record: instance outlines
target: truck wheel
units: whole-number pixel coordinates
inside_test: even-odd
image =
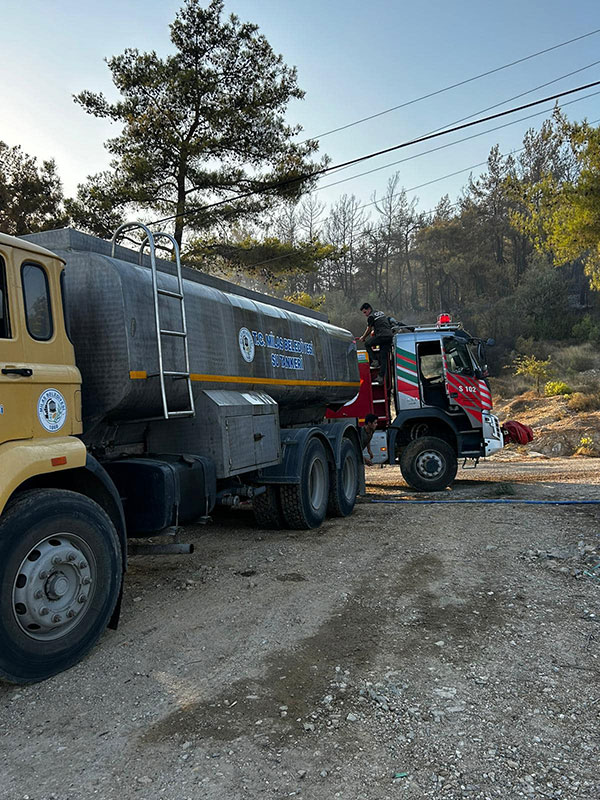
[[[359,488],[359,465],[356,447],[350,439],[344,438],[341,445],[340,462],[340,468],[332,470],[330,477],[331,484],[329,493],[328,512],[331,516],[344,517],[352,513],[356,500]]]
[[[42,489],[25,492],[11,504],[0,519],[0,677],[16,683],[29,683],[43,680],[76,664],[94,645],[106,627],[119,597],[123,573],[121,549],[117,533],[109,517],[99,505],[85,496],[67,490]]]
[[[400,458],[400,466],[403,477],[411,487],[420,491],[439,491],[450,485],[456,476],[457,468],[457,459],[454,451],[450,444],[439,438],[431,436],[425,436],[412,441],[403,451]]]
[[[325,518],[327,510],[329,490],[329,467],[324,446],[320,440],[312,438],[309,442],[304,452],[301,468],[301,476],[299,484],[281,486],[281,500],[283,516],[287,527],[294,529],[310,529],[319,527]]]
[[[252,500],[253,509],[256,521],[261,528],[272,529],[281,529],[285,523],[281,509],[280,491],[278,486],[266,485],[265,492],[254,496]]]

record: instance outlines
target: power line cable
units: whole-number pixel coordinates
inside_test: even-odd
[[[551,109],[546,109],[535,113],[486,130],[430,149],[364,172],[356,174],[322,186],[315,188],[312,193],[344,183],[382,170],[447,148],[479,137],[534,118],[548,113]],[[562,104],[562,108],[600,94],[600,91],[590,94]]]
[[[284,188],[333,171],[342,167],[351,166],[406,147],[446,135],[521,111],[554,100],[600,85],[600,80],[571,89],[479,119],[423,136],[346,161],[336,165],[319,169],[312,172],[268,184],[256,190],[251,190],[195,208],[150,222],[149,225],[156,225],[220,206],[279,188]]]
[[[395,106],[360,119],[309,138],[299,144],[302,144],[313,139],[320,139],[332,134],[363,123],[408,106],[478,80],[482,78],[504,70],[510,67],[527,61],[583,39],[600,33],[600,28],[545,49],[536,52],[524,57],[458,82]]]
[[[548,86],[579,73],[599,64],[600,60],[590,64],[542,84],[525,91],[473,113],[428,132],[429,133],[434,133],[448,127],[453,126],[491,110],[499,107],[540,89]],[[370,174],[368,173],[361,173],[354,177],[360,177],[365,174]],[[347,168],[340,168],[340,172]],[[336,184],[328,184],[327,186],[331,186]],[[326,188],[325,186],[315,190]],[[377,169],[382,169],[385,167],[381,167]],[[393,166],[393,163],[388,166]]]

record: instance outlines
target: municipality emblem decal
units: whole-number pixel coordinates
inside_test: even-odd
[[[65,399],[59,391],[55,389],[48,389],[42,393],[38,401],[37,412],[40,423],[47,431],[52,432],[58,431],[63,426],[67,416],[67,408]]]
[[[245,326],[239,329],[238,340],[241,354],[245,361],[249,363],[253,361],[255,353],[255,347],[253,338],[251,333]]]

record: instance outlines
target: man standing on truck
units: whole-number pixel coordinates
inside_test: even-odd
[[[380,368],[379,380],[383,381],[385,377],[387,367],[388,355],[391,347],[393,336],[392,326],[387,315],[381,311],[374,311],[371,305],[365,302],[360,308],[361,312],[367,317],[367,328],[363,334],[359,339],[365,342],[366,348],[371,366]],[[376,359],[372,349],[375,345],[379,345],[379,360]]]

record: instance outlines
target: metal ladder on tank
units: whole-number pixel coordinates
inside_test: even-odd
[[[159,377],[164,419],[195,416],[195,408],[190,371],[186,313],[179,245],[171,234],[164,232],[152,233],[145,224],[131,221],[120,226],[113,235],[111,256],[115,258],[117,240],[124,232],[141,229],[145,235],[139,246],[139,262],[142,266],[144,250],[148,246],[150,256],[158,357],[158,373],[147,377]],[[160,239],[167,239],[171,244],[175,258],[177,290],[172,291],[158,287],[158,270],[156,262],[156,241]],[[182,341],[184,352],[184,370],[166,370],[164,366],[163,349],[163,337],[176,337]],[[160,312],[160,296],[175,298],[179,302],[182,322],[182,330],[170,330],[162,327]],[[182,410],[173,410],[169,408],[166,387],[166,378],[185,380],[188,399],[188,407]],[[164,274],[169,274],[163,270],[159,270]]]

